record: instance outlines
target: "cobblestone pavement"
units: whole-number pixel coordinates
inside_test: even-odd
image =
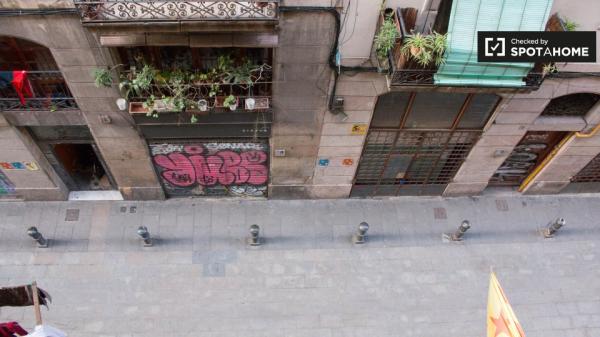
[[[433,337],[484,337],[489,270],[492,265],[529,337],[600,337],[600,195],[525,197],[510,194],[472,198],[401,198],[381,200],[275,201],[207,200],[194,199],[159,202],[10,202],[0,204],[0,285],[19,285],[35,280],[55,298],[48,311],[43,309],[44,320],[74,336],[303,337],[375,337],[398,336]],[[30,329],[34,322],[33,308],[0,308],[0,320],[17,320]],[[453,232],[464,218],[473,224],[462,243],[442,242],[442,232]],[[537,231],[559,215],[568,222],[555,238],[544,239]],[[266,242],[262,247],[250,248],[244,243],[251,223],[259,223]],[[368,244],[355,247],[349,239],[361,220],[371,224]],[[33,224],[51,241],[48,249],[37,248],[25,232]],[[156,239],[155,247],[143,248],[135,229],[145,224]]]

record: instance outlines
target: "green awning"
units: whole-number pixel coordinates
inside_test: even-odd
[[[453,0],[448,29],[448,46],[445,53],[446,63],[440,66],[434,77],[434,84],[439,85],[458,86],[462,85],[469,86],[518,87],[525,85],[523,79],[533,67],[534,63],[505,63],[477,62],[477,31],[543,31],[549,16],[553,0]]]

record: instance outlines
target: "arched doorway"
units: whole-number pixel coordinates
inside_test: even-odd
[[[481,134],[484,126],[500,101],[500,97],[494,94],[479,94],[428,92],[390,92],[379,97],[355,177],[351,196],[356,197],[407,195],[441,195],[464,161]]]
[[[19,120],[13,124],[24,134],[28,134],[35,142],[53,169],[70,191],[111,190],[116,186],[103,160],[87,125],[73,125],[68,122],[70,114],[74,113],[79,109],[50,50],[46,47],[28,40],[0,35],[0,111],[4,111],[6,115],[27,115],[26,122]]]
[[[561,131],[528,131],[513,150],[509,156],[497,170],[490,180],[490,186],[520,186],[524,181],[544,160],[552,151],[569,133]],[[600,95],[589,93],[576,93],[553,98],[545,108],[541,115],[547,117],[554,117],[558,116],[567,117],[584,117],[590,110],[594,106],[600,101]],[[590,169],[584,174],[588,177]]]

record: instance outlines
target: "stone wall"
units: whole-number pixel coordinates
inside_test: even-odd
[[[129,199],[163,199],[163,193],[150,162],[146,143],[138,134],[126,113],[118,110],[114,101],[120,96],[115,83],[112,88],[96,88],[91,74],[94,69],[112,64],[106,50],[100,48],[94,36],[82,26],[77,15],[33,16],[7,17],[0,19],[0,34],[29,40],[45,46],[50,49],[91,131],[96,143],[124,198]],[[102,116],[110,117],[111,124],[101,123]],[[37,146],[31,143],[28,151],[36,151]]]
[[[561,96],[581,92],[596,92],[600,82],[596,79],[583,77],[571,79],[546,79],[540,89],[528,94],[505,95],[495,114],[493,120],[467,158],[465,162],[443,194],[449,196],[479,194],[487,187],[489,180],[519,142],[527,131],[580,131],[594,126],[599,122],[594,119],[596,114],[591,115],[585,119],[569,118],[551,118],[539,116],[551,99]],[[561,152],[550,163],[529,185],[525,191],[529,193],[556,193],[568,184],[569,179],[588,163],[600,150],[594,146],[589,147],[596,142],[592,139],[576,140],[566,145]]]
[[[318,151],[318,160],[314,164],[316,168],[314,176],[312,198],[344,198],[349,196],[368,130],[368,129],[378,95],[388,92],[384,75],[374,73],[361,73],[350,75],[340,75],[335,95],[344,99],[344,112],[347,116],[327,112],[324,117],[324,123]]]
[[[328,108],[328,92],[332,75],[328,62],[335,36],[335,21],[331,14],[324,12],[286,12],[281,14],[279,30],[279,46],[275,53],[273,97],[274,117],[271,145],[272,151],[281,149],[285,150],[285,157],[272,156],[271,165],[271,177],[268,195],[273,198],[310,198],[318,146],[320,141],[323,118]]]

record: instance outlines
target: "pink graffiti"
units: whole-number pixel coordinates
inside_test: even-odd
[[[181,187],[187,187],[197,183],[203,186],[212,186],[218,184],[227,186],[237,184],[261,185],[266,183],[268,178],[268,169],[265,164],[267,160],[267,155],[264,151],[253,150],[239,153],[227,150],[220,151],[211,155],[203,155],[204,147],[196,145],[189,145],[184,147],[184,152],[174,152],[167,155],[156,155],[154,158],[155,164],[164,169],[161,174],[163,178],[173,185]]]

